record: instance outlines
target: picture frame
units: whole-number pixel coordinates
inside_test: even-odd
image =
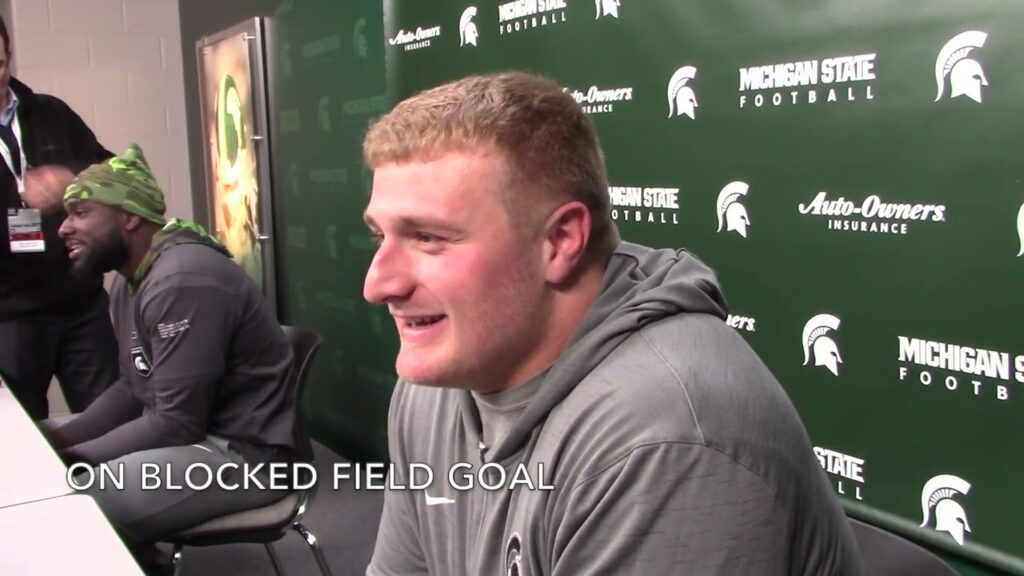
[[[276,280],[273,235],[273,201],[269,151],[265,38],[264,18],[253,18],[196,41],[197,69],[199,79],[208,217],[207,228],[231,253],[233,258],[261,288],[276,315]]]

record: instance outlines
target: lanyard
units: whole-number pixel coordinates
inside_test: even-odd
[[[25,190],[24,177],[24,173],[27,169],[27,161],[21,139],[20,122],[17,113],[14,113],[11,125],[12,131],[19,148],[20,158],[21,173],[16,172],[13,162],[11,152],[4,141],[0,138],[0,152],[17,183],[19,195],[23,195]]]

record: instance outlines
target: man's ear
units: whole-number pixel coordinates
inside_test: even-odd
[[[590,239],[592,222],[589,209],[581,202],[574,200],[561,205],[549,216],[545,224],[544,235],[543,254],[546,280],[554,284],[560,284],[568,280],[577,269],[586,251]]]
[[[142,217],[131,212],[121,211],[120,215],[121,219],[121,224],[124,229],[132,232],[138,229],[141,225],[143,221]]]

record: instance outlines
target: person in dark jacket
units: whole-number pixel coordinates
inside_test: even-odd
[[[288,492],[276,489],[266,473],[283,462],[286,475],[294,446],[296,391],[292,349],[257,285],[231,258],[227,250],[198,225],[164,217],[164,198],[139,148],[133,145],[125,154],[84,170],[68,187],[65,195],[68,217],[59,229],[75,269],[119,272],[111,290],[112,316],[119,344],[120,378],[83,413],[54,429],[53,420],[43,422],[55,447],[76,474],[97,466],[115,471],[123,483],[119,490],[94,484],[87,489],[130,545],[142,545],[217,516],[274,502]],[[158,470],[146,479],[146,466]]]
[[[72,274],[67,254],[57,232],[65,216],[62,203],[64,189],[78,171],[111,156],[80,117],[59,98],[36,93],[10,75],[10,42],[5,22],[0,17],[0,149],[5,161],[0,170],[0,283],[0,373],[31,417],[39,420],[48,416],[47,390],[53,375],[57,376],[71,411],[82,411],[117,378],[117,348],[108,313],[108,298],[99,273]]]

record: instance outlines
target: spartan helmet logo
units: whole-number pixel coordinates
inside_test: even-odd
[[[218,179],[225,184],[234,185],[241,176],[241,165],[239,161],[247,147],[248,136],[245,127],[242,98],[235,80],[230,74],[223,74],[218,90],[215,112],[217,123],[217,153]]]
[[[142,346],[135,346],[130,349],[130,355],[133,366],[138,374],[144,377],[149,377],[152,371],[152,367],[148,359]]]
[[[319,101],[318,108],[318,122],[321,130],[326,133],[330,133],[331,129],[330,104],[328,96],[322,96]]]
[[[952,499],[956,496],[967,495],[971,487],[970,483],[956,476],[943,474],[935,476],[926,482],[921,493],[921,501],[923,520],[921,527],[927,526],[931,518],[931,512],[934,508],[935,522],[935,530],[947,532],[962,546],[965,538],[964,532],[970,532],[965,510],[957,501]]]
[[[1017,216],[1017,229],[1020,242],[1021,246],[1019,251],[1017,255],[1019,257],[1024,255],[1024,204],[1023,202]]]
[[[299,173],[298,166],[295,162],[291,162],[288,167],[287,173],[288,181],[288,188],[290,193],[294,196],[298,196],[300,192]]]
[[[815,316],[808,320],[803,329],[802,340],[804,355],[803,365],[807,365],[813,353],[815,366],[824,366],[837,377],[838,375],[838,366],[842,361],[837,345],[827,334],[830,331],[839,329],[840,319],[830,314],[824,313]]]
[[[293,63],[291,53],[291,43],[284,43],[282,46],[282,64],[285,77],[291,77],[293,74]]]
[[[694,78],[697,71],[695,67],[687,65],[680,68],[673,74],[668,84],[667,95],[669,106],[669,117],[685,115],[695,120],[695,110],[698,106],[695,94],[692,88],[685,85]]]
[[[294,290],[295,300],[299,310],[302,311],[307,311],[308,303],[306,295],[306,285],[305,281],[301,279],[297,279],[294,283]]]
[[[595,9],[596,11],[595,20],[603,16],[611,16],[618,19],[618,9],[621,4],[620,0],[595,0]]]
[[[966,31],[954,37],[946,43],[940,51],[936,60],[935,71],[937,86],[936,102],[943,96],[946,76],[950,77],[951,99],[964,94],[978,103],[982,102],[981,86],[988,86],[988,81],[980,64],[975,60],[967,57],[973,49],[983,47],[987,37],[986,32],[976,31]]]
[[[717,203],[718,225],[718,232],[722,231],[723,223],[728,231],[735,231],[743,237],[747,238],[747,227],[751,224],[745,207],[739,203],[739,199],[747,194],[749,185],[741,181],[735,181],[728,184],[720,191]]]
[[[365,29],[367,22],[365,18],[359,18],[354,25],[353,36],[353,50],[356,56],[362,60],[366,60],[368,56],[368,45],[365,33]]]
[[[506,576],[521,576],[523,573],[521,563],[522,547],[521,536],[517,533],[513,533],[508,542],[506,547],[505,558],[505,572]]]
[[[337,260],[338,258],[337,233],[337,227],[333,224],[326,226],[324,234],[325,243],[329,257],[333,260]]]
[[[478,31],[476,25],[472,20],[476,15],[478,10],[476,6],[469,6],[463,12],[460,19],[460,47],[469,44],[477,47]]]

